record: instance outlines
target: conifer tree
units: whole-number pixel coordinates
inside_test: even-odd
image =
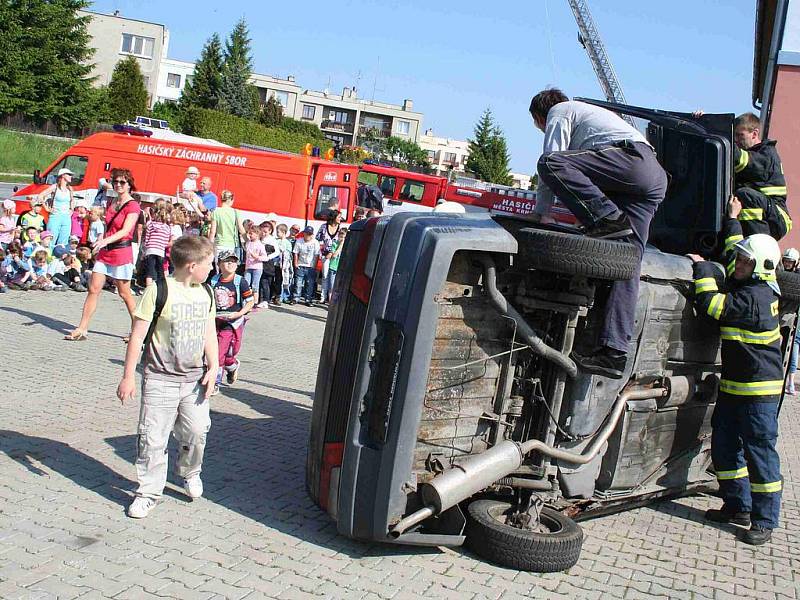
[[[245,20],[241,18],[237,23],[225,44],[224,65],[222,70],[220,100],[220,109],[240,117],[251,118],[255,117],[253,98],[249,86],[248,81],[252,73],[251,41]]]
[[[123,122],[133,118],[138,115],[145,115],[147,111],[148,96],[141,70],[137,59],[131,55],[118,62],[114,69],[108,88],[108,96],[111,113],[117,122]]]
[[[93,53],[87,28],[89,17],[79,15],[78,10],[87,8],[90,3],[86,0],[6,0],[0,4],[0,22],[2,26],[0,45],[0,114],[20,113],[35,121],[55,120],[64,129],[84,126],[92,122],[91,69],[90,59]]]
[[[185,86],[180,101],[181,108],[192,106],[210,109],[215,109],[219,108],[223,65],[222,44],[218,34],[214,33],[205,43],[195,67],[193,77]]]
[[[507,185],[514,183],[509,170],[509,155],[506,140],[501,130],[495,124],[491,111],[488,107],[480,118],[474,129],[474,139],[469,140],[469,149],[470,153],[465,167],[483,181]]]
[[[274,96],[270,96],[264,106],[259,116],[259,122],[264,125],[270,127],[277,127],[283,122],[283,108],[276,98]]]

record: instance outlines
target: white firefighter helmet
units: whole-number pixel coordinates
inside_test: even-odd
[[[784,253],[782,257],[783,259],[790,260],[796,263],[800,260],[800,251],[794,248],[788,248]]]
[[[753,273],[754,277],[759,278],[763,278],[763,276],[774,274],[776,268],[781,258],[781,252],[777,241],[769,235],[765,234],[753,234],[735,244],[735,251],[742,254],[755,261],[755,265]]]

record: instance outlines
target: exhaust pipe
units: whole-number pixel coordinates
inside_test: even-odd
[[[635,389],[624,392],[618,397],[606,422],[593,441],[580,454],[554,448],[539,440],[530,440],[521,444],[510,440],[502,441],[483,453],[469,457],[422,486],[420,492],[424,507],[403,519],[391,528],[389,535],[397,539],[404,531],[430,517],[441,513],[514,472],[520,468],[526,455],[534,450],[555,459],[574,464],[587,464],[595,457],[611,435],[616,427],[628,401],[668,396],[668,389],[659,387],[648,389]]]
[[[574,361],[568,356],[546,344],[534,331],[525,320],[498,290],[496,284],[496,266],[492,258],[486,255],[482,255],[478,258],[484,267],[484,287],[490,300],[500,313],[513,319],[517,325],[517,330],[522,336],[533,352],[561,367],[573,380],[577,375],[577,367]]]

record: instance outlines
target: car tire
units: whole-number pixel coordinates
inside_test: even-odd
[[[796,302],[800,301],[800,273],[790,271],[776,270],[777,282],[781,292],[781,299],[792,302]]]
[[[524,267],[571,275],[581,275],[602,280],[627,280],[633,278],[641,261],[638,250],[632,243],[594,238],[576,234],[532,228],[524,228],[519,231],[519,256]]]
[[[503,522],[503,517],[513,508],[510,503],[497,500],[483,499],[471,502],[467,509],[468,517],[466,532],[466,540],[468,547],[481,557],[502,566],[522,570],[542,573],[563,571],[575,565],[579,558],[583,539],[583,533],[580,527],[571,519],[548,507],[542,507],[539,521],[549,529],[549,533],[538,532],[516,528]]]

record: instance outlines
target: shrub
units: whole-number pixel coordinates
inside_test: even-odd
[[[290,131],[280,128],[266,127],[250,120],[217,111],[192,107],[184,111],[181,121],[181,130],[188,135],[214,139],[232,146],[239,146],[243,143],[292,152],[299,152],[306,143],[310,143],[321,148],[322,152],[331,147],[331,142],[324,139],[318,129],[316,136]]]

